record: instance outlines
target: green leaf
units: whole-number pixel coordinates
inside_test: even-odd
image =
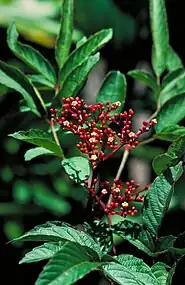
[[[166,213],[168,209],[171,198],[173,193],[174,183],[179,179],[183,172],[182,166],[182,162],[181,162],[174,167],[170,167],[170,168],[166,173],[162,174],[155,179],[150,188],[150,189],[145,197],[145,200],[143,210],[143,215],[144,221],[148,229],[154,237],[156,236],[159,228],[161,224],[162,219]]]
[[[112,226],[112,229],[113,233],[123,238],[123,239],[128,241],[142,251],[151,256],[153,251],[154,253],[155,247],[153,239],[153,238],[147,228],[137,223],[131,222],[132,221],[123,220],[125,221],[115,224],[117,225]]]
[[[9,65],[1,61],[0,62],[0,83],[12,89],[13,89],[21,94],[32,112],[39,116],[41,116],[41,114],[45,115],[47,111],[46,112],[46,107],[38,91],[38,90],[35,89],[31,83],[21,71],[16,68]]]
[[[59,94],[58,94],[60,98],[67,97],[71,97],[71,96],[75,97],[80,90],[84,84],[86,80],[89,73],[92,69],[97,63],[98,62],[100,57],[99,53],[95,54],[97,55],[91,56],[86,60],[86,61],[71,72],[66,79]]]
[[[138,278],[138,280],[142,282],[148,280],[148,283],[145,284],[157,284],[156,281],[156,279],[149,266],[146,264],[140,259],[131,255],[127,254],[121,254],[123,255],[118,255],[115,259],[122,265],[126,268],[130,270],[130,272],[135,273]]]
[[[172,285],[172,279],[175,272],[176,267],[176,263],[175,263],[169,272],[166,283],[166,285]]]
[[[92,236],[95,241],[96,241],[100,244],[101,250],[104,254],[108,253],[111,249],[113,244],[112,239],[112,233],[111,229],[108,224],[103,222],[103,221],[96,220],[91,224],[86,223],[84,224],[86,232],[91,236]]]
[[[167,18],[166,10],[165,5],[165,0],[151,0],[149,1],[150,5],[150,21],[152,34],[153,44],[153,50],[154,56],[152,64],[156,75],[159,76],[163,73],[166,67],[167,59],[167,53],[169,45],[169,36]]]
[[[135,69],[136,70],[129,71],[127,74],[133,78],[137,80],[138,80],[144,84],[149,87],[156,92],[158,92],[158,88],[159,89],[155,78],[148,72],[143,70]]]
[[[101,250],[99,244],[94,241],[93,238],[88,235],[82,231],[80,231],[67,224],[60,222],[48,222],[45,224],[37,226],[33,229],[22,236],[16,239],[15,240],[15,241],[19,240],[24,241],[51,241],[56,242],[65,240],[77,243],[83,246],[89,247],[90,248],[97,253],[97,256],[101,257]]]
[[[181,158],[185,152],[185,135],[182,135],[180,136],[175,140],[173,142],[170,146],[167,151],[168,154],[172,156],[174,155],[178,157],[179,158]]]
[[[96,99],[97,102],[101,102],[106,103],[108,100],[111,104],[112,103],[119,101],[121,104],[121,105],[116,111],[115,109],[115,113],[120,113],[125,103],[126,95],[126,79],[124,75],[118,71],[112,71],[108,73],[104,80]]]
[[[137,264],[135,267],[135,265],[139,259],[133,257],[133,260],[130,260],[130,263],[128,267],[117,263],[111,262],[103,267],[104,273],[110,278],[118,284],[123,285],[151,285],[157,285],[157,281],[155,277],[152,274],[149,268],[145,263],[141,261],[141,264],[140,261],[137,268]],[[129,261],[127,264],[128,265]],[[141,265],[142,262],[142,267]]]
[[[131,155],[136,156],[136,157],[148,160],[152,160],[157,156],[164,153],[164,149],[160,147],[150,146],[145,145],[141,146],[143,145],[138,145],[137,148],[133,149],[131,153]]]
[[[167,69],[170,71],[172,71],[179,68],[183,68],[183,64],[181,59],[178,55],[173,49],[170,45],[168,49],[167,60]]]
[[[32,159],[42,155],[56,155],[55,153],[45,148],[41,147],[35,147],[37,148],[33,148],[27,151],[26,152],[24,156],[25,160],[25,161],[29,161],[32,160]]]
[[[173,142],[168,149],[167,152],[155,157],[152,164],[155,171],[158,175],[159,175],[169,168],[170,166],[175,165],[185,152],[185,135],[181,135],[173,141]]]
[[[57,252],[44,268],[36,281],[35,285],[52,285],[56,284],[69,285],[74,283],[79,280],[92,271],[97,269],[103,264],[99,262],[91,262],[91,259],[84,247],[73,243],[66,243],[62,250]]]
[[[72,41],[73,25],[74,2],[74,1],[75,0],[63,0],[62,3],[62,7],[61,14],[62,16],[60,30],[57,40],[56,44],[55,53],[56,60],[59,67],[61,69],[65,62],[68,57],[70,50]]]
[[[155,135],[153,136],[155,137],[162,140],[171,141],[175,140],[178,136],[183,135],[185,134],[185,127],[180,127],[182,126],[176,125],[175,124],[170,126],[169,126],[161,130]]]
[[[167,250],[172,247],[173,247],[174,242],[176,239],[176,237],[172,235],[167,235],[169,236],[159,237],[161,238],[157,241],[156,246],[156,252],[158,252],[162,251]]]
[[[76,47],[77,49],[79,47],[87,41],[87,37],[85,36],[83,37],[77,42]]]
[[[166,76],[161,87],[160,98],[160,105],[162,106],[168,101],[177,95],[185,93],[185,71],[184,67],[183,69],[182,68],[173,71]]]
[[[171,155],[173,156],[169,155],[171,154],[165,153],[160,155],[156,157],[155,157],[152,163],[153,168],[157,175],[159,175],[165,171],[172,165],[177,161],[178,157],[175,155]]]
[[[27,78],[28,76],[28,80],[29,78],[34,85],[36,84],[34,83],[37,83],[41,85],[42,86],[46,86],[52,89],[54,89],[54,85],[51,81],[47,80],[44,76],[40,75],[28,75]]]
[[[165,128],[173,125],[178,123],[183,119],[185,118],[185,111],[184,113],[185,107],[185,94],[184,94],[177,96],[170,100],[163,106],[162,107],[157,117],[157,122],[159,122],[155,125],[155,129],[157,133],[161,131],[161,130]]]
[[[28,131],[23,131],[15,132],[14,134],[10,134],[9,136],[22,141],[26,142],[31,143],[38,146],[46,149],[50,151],[56,153],[54,154],[62,158],[63,156],[63,152],[61,148],[54,142],[48,133],[43,131],[39,129],[32,129]]]
[[[158,262],[154,264],[151,268],[152,273],[153,273],[157,280],[157,284],[160,285],[164,285],[168,284],[165,282],[167,282],[168,272],[166,268],[166,264],[165,264],[161,262]]]
[[[104,45],[112,38],[112,30],[110,29],[106,29],[100,31],[93,35],[85,42],[79,47],[72,52],[67,60],[64,65],[60,72],[59,79],[59,84],[62,86],[64,82],[70,73],[85,61],[89,58],[89,56],[94,54]]]
[[[90,174],[90,169],[89,162],[86,158],[78,156],[79,157],[76,157],[66,158],[62,160],[62,165],[69,176],[69,177],[77,183],[79,183],[83,185],[85,180],[88,179],[88,178]]]
[[[59,251],[65,246],[67,242],[63,242],[63,244],[60,240],[59,242],[54,242],[44,243],[43,245],[36,247],[29,252],[25,254],[25,256],[20,260],[19,264],[25,263],[29,263],[36,262],[43,260],[48,259],[54,256],[55,253]]]
[[[54,84],[55,82],[56,84],[56,76],[55,72],[53,68],[49,62],[44,56],[40,54],[41,53],[28,45],[22,44],[18,41],[18,34],[16,28],[16,26],[13,22],[9,27],[8,29],[7,40],[8,45],[12,52],[19,58],[34,69],[39,73],[43,75],[44,79],[45,78]]]

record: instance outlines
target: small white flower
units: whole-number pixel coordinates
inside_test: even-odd
[[[121,204],[123,208],[124,207],[128,207],[129,205],[126,201]]]
[[[93,137],[89,138],[89,140],[90,143],[95,143],[96,141],[97,140]]]
[[[135,136],[135,133],[133,132],[131,132],[127,135],[131,138]]]
[[[71,104],[73,106],[75,106],[79,103],[77,101],[73,101]]]
[[[114,137],[109,137],[108,140],[108,142],[113,142],[114,141]]]
[[[118,187],[114,189],[113,192],[118,193],[120,192],[120,189]]]
[[[121,106],[121,102],[120,101],[116,101],[118,102],[114,102],[113,105],[112,103],[113,107],[120,107]]]
[[[92,132],[91,135],[92,136],[96,136],[98,134],[96,132]]]
[[[104,189],[100,192],[104,195],[107,194],[107,190],[105,189]]]
[[[157,120],[156,119],[152,119],[151,122],[152,122],[156,124],[157,124]]]
[[[63,122],[64,127],[65,126],[69,126],[70,125],[69,120],[68,122],[67,120]]]
[[[96,156],[98,155],[93,154],[95,155],[91,155],[91,160],[96,161],[98,157]]]

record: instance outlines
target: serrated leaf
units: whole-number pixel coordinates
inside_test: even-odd
[[[99,262],[91,262],[91,259],[87,252],[85,248],[79,245],[72,243],[66,243],[62,250],[57,252],[44,268],[36,281],[35,285],[52,285],[56,284],[69,285],[74,283],[82,278],[90,272],[97,269],[103,264]]]
[[[185,93],[185,70],[184,68],[180,68],[180,69],[175,70],[170,73],[164,78],[163,83],[161,87],[160,98],[160,105],[162,106],[168,101],[177,95]]]
[[[136,70],[132,70],[127,73],[128,75],[137,80],[138,80],[144,84],[149,87],[156,92],[158,92],[158,88],[159,89],[155,78],[148,72],[143,70],[135,69]]]
[[[48,80],[54,84],[55,82],[56,84],[56,76],[55,72],[53,68],[49,62],[40,52],[28,45],[22,44],[18,41],[18,34],[16,29],[16,25],[13,23],[9,26],[7,36],[7,42],[9,47],[14,54],[23,61],[34,69],[41,74]]]
[[[100,246],[102,251],[104,254],[108,253],[111,249],[113,244],[112,237],[112,233],[111,229],[108,224],[107,224],[102,221],[95,220],[93,223],[94,224],[88,224],[86,223],[84,224],[86,232],[91,236],[92,236],[94,240],[98,242]]]
[[[9,65],[1,61],[0,62],[0,83],[7,87],[8,87],[18,92],[22,95],[28,106],[31,110],[34,113],[38,116],[44,115],[47,113],[45,104],[44,103],[38,91],[38,90],[35,89],[31,83],[21,71],[16,68]]]
[[[55,153],[49,150],[42,147],[35,147],[37,148],[28,149],[30,150],[26,151],[25,156],[24,154],[25,161],[29,161],[39,156],[46,155],[56,155]]]
[[[150,21],[152,34],[153,44],[153,50],[154,56],[152,64],[156,75],[159,76],[163,73],[166,67],[167,59],[167,53],[169,45],[169,36],[167,18],[166,10],[165,5],[165,0],[151,0],[149,1],[150,7]]]
[[[40,75],[29,75],[27,76],[35,86],[35,84],[41,84],[39,85],[50,87],[48,88],[54,89],[54,85],[51,81],[47,80],[44,76]]]
[[[54,242],[44,243],[43,245],[33,248],[30,252],[26,253],[24,257],[20,260],[19,264],[25,263],[29,263],[36,262],[43,260],[48,259],[54,256],[55,253],[59,251],[64,247],[67,242],[63,242],[59,241],[60,242]]]
[[[129,267],[128,269],[127,267],[117,263],[111,262],[110,263],[104,266],[103,265],[104,272],[106,275],[118,284],[123,285],[157,285],[157,280],[155,280],[155,276],[153,279],[148,273],[141,275],[138,274],[139,269],[138,267],[138,271],[131,271]]]
[[[101,256],[101,250],[99,244],[94,241],[92,237],[91,237],[85,233],[76,229],[69,225],[61,222],[48,222],[45,224],[37,226],[30,231],[26,233],[22,236],[14,240],[15,241],[19,240],[26,241],[50,241],[57,242],[62,240],[63,241],[65,240],[77,243],[83,246],[89,247],[90,248],[97,253],[97,256]]]
[[[172,71],[179,68],[183,68],[183,64],[181,58],[179,56],[170,45],[168,49],[167,60],[167,69],[170,71]]]
[[[185,127],[177,125],[174,124],[174,125],[169,126],[161,130],[155,135],[153,136],[155,137],[162,140],[171,141],[172,141],[179,137],[177,136],[184,135],[185,133]]]
[[[162,251],[167,250],[172,247],[173,247],[174,242],[176,238],[176,237],[172,235],[167,235],[169,236],[159,237],[161,238],[157,241],[156,246],[156,252],[158,252]]]
[[[157,175],[159,175],[165,171],[172,165],[177,161],[178,157],[175,155],[171,156],[170,154],[166,153],[160,155],[156,157],[155,157],[152,163],[153,168]]]
[[[56,42],[55,53],[56,60],[59,68],[61,69],[65,62],[69,54],[71,46],[72,41],[73,25],[74,2],[74,0],[63,0],[62,3],[61,16],[62,14],[61,24],[59,34]]]
[[[39,129],[32,129],[28,131],[22,131],[16,132],[13,134],[9,134],[9,136],[22,141],[26,142],[31,143],[40,147],[42,147],[50,151],[55,153],[57,156],[62,157],[63,157],[63,152],[61,148],[53,141],[51,137],[48,133],[43,131]]]
[[[99,53],[95,54],[97,55],[91,56],[86,60],[86,61],[71,72],[66,79],[63,85],[61,90],[58,95],[60,98],[67,97],[71,97],[71,96],[75,97],[82,87],[87,79],[89,73],[92,69],[97,63],[98,62],[100,57]]]
[[[115,262],[110,262],[110,263],[104,266],[103,267],[104,273],[110,278],[116,282],[120,285],[142,285],[146,284],[142,282],[142,283],[138,280],[137,279],[131,271],[125,268],[120,264],[114,263]]]
[[[76,157],[66,158],[62,160],[62,165],[69,176],[69,177],[77,183],[79,183],[83,185],[85,180],[87,180],[90,174],[90,167],[89,162],[86,158],[78,156],[79,157]]]
[[[181,158],[185,152],[185,135],[183,135],[179,136],[177,139],[176,138],[170,146],[167,151],[168,154],[172,156],[174,155],[178,157],[179,158]]]
[[[118,101],[122,104],[121,105],[117,110],[116,108],[115,113],[120,113],[125,103],[126,97],[126,86],[127,88],[126,79],[125,77],[121,72],[117,71],[112,71],[108,73],[103,82],[99,92],[96,99],[97,102],[101,102],[105,104],[107,101],[111,103],[113,103]]]
[[[123,239],[128,241],[135,246],[140,250],[151,256],[155,249],[154,241],[153,238],[147,228],[137,223],[131,222],[132,221],[123,220],[125,221],[116,224],[112,226],[112,229],[113,233],[123,238]]]
[[[166,264],[162,263],[163,262],[158,262],[154,264],[151,268],[152,273],[153,273],[157,280],[157,284],[160,285],[166,285],[168,274],[168,272],[166,268]]]
[[[122,265],[126,268],[130,270],[130,272],[134,273],[142,283],[143,282],[149,282],[145,284],[157,284],[156,281],[156,279],[149,266],[146,264],[140,259],[131,255],[127,254],[118,255],[118,256],[114,258]]]
[[[182,166],[182,162],[181,162],[174,167],[170,167],[170,169],[165,173],[157,177],[151,185],[150,189],[145,197],[145,200],[143,210],[143,215],[144,221],[148,229],[154,237],[156,236],[159,228],[161,224],[162,219],[166,213],[168,209],[169,205],[173,192],[174,184],[179,178],[182,174],[183,171]]]
[[[158,122],[155,126],[155,129],[157,133],[161,131],[161,130],[165,128],[173,125],[178,123],[183,119],[185,118],[185,111],[184,113],[185,107],[185,94],[182,94],[175,97],[168,101],[167,102],[165,105],[163,105],[159,113],[158,112],[157,121]]]
[[[106,29],[100,31],[88,38],[89,39],[85,42],[79,47],[72,52],[67,60],[64,65],[60,72],[59,79],[59,84],[62,86],[68,75],[75,69],[85,61],[89,58],[89,56],[94,54],[104,45],[112,38],[112,30],[110,29]]]

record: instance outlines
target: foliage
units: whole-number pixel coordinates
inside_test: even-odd
[[[96,271],[112,282],[119,284],[148,285],[171,284],[178,260],[185,254],[184,233],[178,236],[160,236],[160,230],[163,220],[169,208],[175,185],[184,172],[182,159],[185,147],[185,136],[184,127],[177,125],[185,116],[184,107],[185,73],[181,60],[169,44],[168,24],[164,0],[150,0],[150,18],[153,43],[152,56],[152,63],[154,74],[138,69],[128,72],[129,76],[143,83],[156,94],[156,111],[147,121],[145,120],[137,132],[133,132],[131,120],[134,114],[134,110],[123,111],[127,94],[127,84],[125,75],[118,71],[112,71],[107,74],[97,95],[96,104],[87,104],[79,95],[91,71],[101,58],[98,52],[113,36],[111,29],[103,29],[77,43],[75,48],[71,51],[74,16],[73,0],[62,0],[62,20],[55,48],[56,71],[47,59],[35,49],[18,41],[18,34],[15,23],[9,26],[7,36],[8,46],[16,56],[34,70],[35,74],[26,73],[4,62],[0,61],[0,84],[21,94],[22,100],[20,110],[22,116],[30,114],[34,119],[42,121],[43,128],[18,131],[8,135],[12,138],[29,143],[35,146],[25,152],[25,160],[37,159],[44,155],[58,162],[58,168],[62,167],[63,175],[57,184],[57,173],[51,164],[51,171],[55,188],[62,192],[61,199],[48,188],[47,192],[39,181],[32,186],[21,179],[14,185],[13,194],[22,206],[26,206],[31,201],[61,215],[70,212],[70,205],[64,197],[64,190],[57,186],[63,183],[68,188],[66,196],[74,189],[79,197],[81,191],[86,194],[79,200],[85,200],[84,214],[86,222],[78,227],[59,221],[42,224],[14,239],[13,243],[28,241],[41,243],[22,258],[20,263],[31,263],[49,259],[36,281],[35,285],[59,284],[70,285],[76,282],[92,271]],[[120,177],[130,153],[137,153],[137,148],[149,142],[142,139],[142,135],[154,127],[154,133],[150,140],[159,139],[172,142],[167,151],[156,156],[152,164],[157,176],[151,184],[144,187],[132,180],[123,182]],[[114,238],[115,235],[120,237],[150,257],[153,264],[130,254],[117,254]],[[107,165],[104,164],[119,151],[123,152],[123,158],[115,178],[112,182],[109,176],[102,180],[101,171]],[[65,140],[70,141],[78,147],[74,151],[65,153]],[[45,97],[38,86],[38,82],[42,88],[49,88],[51,94]],[[115,214],[121,218],[120,222],[113,224],[111,219]],[[45,169],[39,165],[40,174]],[[140,221],[133,219],[140,215]],[[62,106],[58,105],[62,100]]]

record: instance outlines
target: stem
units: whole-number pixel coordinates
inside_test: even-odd
[[[160,76],[157,76],[157,84],[159,88],[160,86]]]
[[[150,121],[157,116],[159,111],[160,111],[160,90],[159,91],[157,95],[158,96],[157,105],[157,109],[156,110],[147,121]],[[160,89],[160,78],[161,77],[157,76],[157,84],[159,88]]]
[[[157,139],[152,137],[150,138],[145,140],[139,143],[139,147],[141,145],[143,145],[147,144],[156,140]]]
[[[155,112],[151,115],[147,121],[149,122],[157,116],[160,109],[160,107],[158,106]]]
[[[125,149],[122,159],[121,163],[117,172],[115,179],[117,179],[117,181],[120,177],[127,161],[129,154],[130,153],[129,150]]]
[[[54,123],[53,119],[51,119],[50,124],[52,133],[55,141],[58,146],[61,147],[60,144],[57,134],[56,129],[55,131]]]
[[[128,158],[129,154],[129,150],[125,149],[122,159],[122,160],[118,169],[115,179],[117,180],[119,179],[124,168]],[[108,201],[107,206],[109,206],[112,201],[112,194],[111,194]]]
[[[129,154],[129,150],[125,148],[124,154],[123,155],[122,160],[118,169],[115,179],[119,180],[117,179],[119,179],[126,164]],[[112,223],[112,216],[110,215],[108,215],[108,223],[111,227]],[[111,195],[113,194],[111,194],[108,201],[107,206],[109,206],[112,201],[113,196]],[[116,255],[116,249],[114,245],[114,243],[112,248],[114,255]]]
[[[117,253],[116,252],[116,248],[113,242],[113,233],[112,236],[112,246],[113,254],[116,255]],[[110,215],[108,215],[108,223],[110,227],[112,224],[112,216]]]
[[[107,160],[108,158],[112,156],[122,147],[124,146],[121,144],[119,146],[110,153],[106,155],[103,159],[103,161]]]

